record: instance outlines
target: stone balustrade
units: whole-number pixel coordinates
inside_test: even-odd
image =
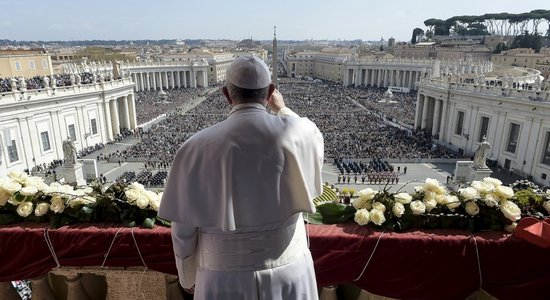
[[[134,84],[131,78],[127,77],[116,80],[87,84],[53,87],[39,89],[4,92],[0,93],[0,104],[3,105],[11,103],[18,103],[16,102],[27,103],[37,100],[41,100],[54,97],[60,97],[93,92],[110,90],[126,86],[130,84]]]

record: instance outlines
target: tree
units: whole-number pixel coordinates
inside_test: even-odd
[[[418,37],[423,35],[424,34],[424,30],[421,30],[423,29],[417,27],[413,30],[411,42],[413,45],[417,43],[420,39]]]
[[[541,47],[542,47],[542,38],[540,34],[536,32],[532,34],[525,30],[524,34],[515,37],[511,47],[511,49],[518,48],[529,48],[534,49],[537,53],[539,52]]]

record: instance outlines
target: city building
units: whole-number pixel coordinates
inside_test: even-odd
[[[442,61],[431,59],[412,59],[395,58],[387,53],[383,58],[372,55],[365,57],[358,58],[356,53],[351,48],[326,48],[321,51],[305,51],[286,55],[286,64],[290,77],[307,77],[323,79],[341,83],[345,86],[357,86],[395,87],[402,91],[416,89],[416,82],[424,73],[434,77],[451,74],[461,74],[482,72],[486,73],[492,71],[492,64],[488,61],[474,61],[472,57],[467,56],[463,59],[447,60]]]
[[[517,66],[527,68],[531,68],[535,69],[541,65],[548,64],[550,61],[550,48],[541,48],[540,53],[535,53],[535,50],[528,48],[518,48],[504,51],[499,54],[494,54],[491,59],[493,63],[501,65]]]
[[[35,76],[42,76],[51,75],[54,73],[50,56],[45,50],[41,49],[39,50],[0,50],[0,78],[19,77],[23,76],[23,77],[27,78]]]
[[[472,155],[480,144],[484,135],[491,146],[489,159],[496,161],[500,169],[530,178],[535,182],[544,185],[550,184],[550,121],[547,117],[550,113],[550,91],[541,89],[539,74],[533,74],[535,79],[529,79],[534,85],[533,90],[509,88],[513,85],[509,81],[502,86],[487,86],[483,83],[476,84],[460,83],[451,77],[443,78],[421,78],[417,84],[418,90],[415,121],[415,128],[429,131],[434,137],[434,141],[453,150]]]
[[[14,91],[0,93],[0,157],[0,176],[4,176],[12,170],[21,171],[26,169],[30,170],[38,165],[48,164],[54,160],[63,159],[62,141],[71,136],[77,150],[81,150],[99,143],[106,143],[121,133],[121,130],[137,128],[134,92],[134,84],[129,76],[121,79],[89,84],[77,84],[61,87],[49,86],[43,89]]]

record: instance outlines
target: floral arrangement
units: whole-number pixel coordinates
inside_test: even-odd
[[[526,215],[541,219],[550,216],[550,190],[544,191],[532,183],[525,181],[517,182],[510,186],[504,186],[500,180],[488,177],[480,181],[474,181],[468,186],[461,188],[456,191],[449,191],[436,180],[429,178],[411,194],[405,193],[390,193],[387,189],[376,191],[370,188],[359,191],[356,198],[352,199],[350,206],[336,202],[325,202],[317,206],[317,213],[308,215],[306,219],[312,223],[326,223],[330,224],[344,222],[353,218],[356,223],[360,225],[370,224],[396,231],[401,231],[411,228],[459,228],[474,231],[489,229],[513,232],[519,220]]]
[[[127,226],[141,226],[152,228],[155,223],[167,224],[167,221],[158,218],[157,214],[163,193],[157,193],[145,189],[143,185],[136,183],[129,184],[121,183],[116,183],[105,189],[100,185],[89,186],[76,188],[72,186],[55,182],[48,185],[39,177],[29,176],[25,173],[19,172],[10,172],[7,177],[0,179],[0,225],[5,224],[28,221],[35,222],[49,222],[51,227],[57,227],[78,222],[97,222],[122,223]]]

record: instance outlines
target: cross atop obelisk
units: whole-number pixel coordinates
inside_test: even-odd
[[[278,86],[278,81],[277,77],[278,73],[277,54],[277,45],[276,30],[276,26],[274,26],[274,33],[273,44],[272,63],[272,82],[277,88]]]

